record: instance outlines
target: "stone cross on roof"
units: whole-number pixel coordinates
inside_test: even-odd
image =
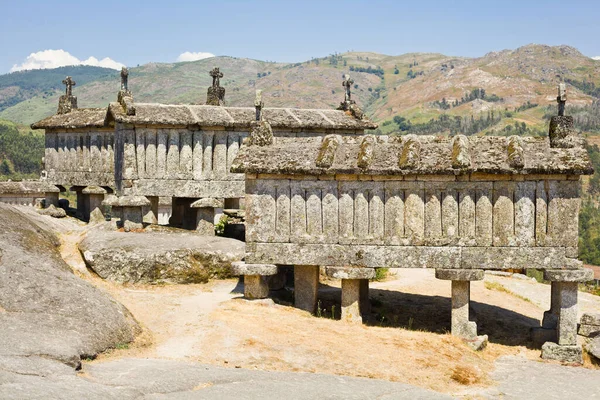
[[[262,100],[262,90],[256,90],[256,95],[254,105],[255,105],[256,113],[256,121],[261,121],[262,119],[262,109],[264,105],[264,104]]]
[[[72,80],[73,79],[69,76],[68,76],[61,82],[66,85],[66,96],[71,97],[72,95],[72,87],[76,85],[76,82]]]
[[[345,91],[345,102],[349,103],[352,101],[351,98],[351,88],[354,83],[354,82],[350,77],[349,75],[345,74],[343,76],[344,79],[342,85],[344,87]]]
[[[558,94],[557,98],[558,108],[558,116],[564,116],[565,109],[565,105],[567,100],[567,95],[566,86],[564,82],[560,82],[558,86]]]
[[[126,91],[128,91],[128,70],[126,66],[122,67],[120,75],[121,77],[121,90]]]
[[[208,73],[212,76],[213,80],[212,86],[215,87],[219,87],[220,85],[220,78],[224,77],[223,73],[220,72],[218,67],[216,67]]]

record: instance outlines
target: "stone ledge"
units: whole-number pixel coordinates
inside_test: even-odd
[[[544,279],[549,281],[558,282],[585,282],[589,281],[593,279],[593,271],[589,269],[585,269],[569,270],[544,270]]]
[[[190,208],[222,208],[224,207],[224,203],[222,199],[210,198],[203,198],[193,202],[190,206]]]
[[[86,186],[82,191],[83,194],[96,194],[103,195],[107,194],[107,192],[104,188],[97,186]]]
[[[326,267],[326,273],[328,277],[336,279],[371,279],[375,277],[376,273],[375,268],[346,267]]]
[[[276,275],[278,270],[277,266],[272,264],[247,264],[242,261],[237,262],[233,262],[231,265],[231,271],[232,275],[255,276],[267,276]]]
[[[469,270],[467,269],[436,269],[435,274],[436,278],[441,280],[464,281],[479,281],[484,279],[484,270],[478,269]]]

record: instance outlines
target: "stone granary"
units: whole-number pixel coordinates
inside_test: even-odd
[[[57,114],[33,124],[32,129],[46,129],[45,180],[64,190],[70,187],[77,192],[81,213],[85,220],[93,210],[85,208],[87,194],[84,189],[91,186],[102,188],[109,194],[115,192],[120,196],[146,196],[150,202],[155,219],[158,215],[159,197],[172,197],[171,224],[208,233],[212,232],[205,223],[218,205],[228,208],[239,208],[239,199],[244,197],[244,175],[230,173],[230,167],[244,139],[254,129],[264,128],[276,137],[320,137],[327,134],[362,135],[366,129],[373,129],[378,126],[365,118],[355,117],[353,113],[337,110],[298,109],[294,108],[263,108],[262,100],[254,107],[224,107],[224,90],[218,83],[223,74],[216,68],[209,73],[213,78],[213,84],[207,95],[207,105],[169,105],[150,103],[134,103],[133,95],[127,86],[128,74],[126,68],[122,72],[118,101],[110,104],[107,108],[79,109],[71,91],[72,79],[66,79],[67,94],[61,97],[61,105]],[[71,107],[63,107],[62,103],[68,103]]]
[[[368,280],[377,268],[435,268],[437,278],[452,281],[452,333],[473,342],[478,342],[475,322],[469,320],[470,281],[483,279],[485,270],[538,268],[545,271],[546,279],[552,281],[552,307],[544,316],[543,326],[551,340],[544,345],[543,357],[581,361],[581,348],[577,346],[577,282],[590,279],[588,272],[577,259],[580,176],[594,173],[581,139],[572,128],[572,117],[553,117],[549,138],[526,137],[406,136],[401,137],[328,135],[324,137],[280,138],[269,145],[244,145],[233,163],[232,172],[246,175],[246,261],[233,266],[233,271],[246,277],[248,297],[267,294],[266,280],[257,277],[276,273],[274,266],[293,265],[295,278],[295,305],[310,312],[315,311],[320,266],[326,266],[327,275],[342,278],[342,320],[361,321],[361,313],[368,304]]]

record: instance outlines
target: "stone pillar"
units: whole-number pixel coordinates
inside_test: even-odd
[[[479,350],[483,348],[487,345],[487,335],[477,336],[477,327],[475,322],[469,320],[470,292],[470,282],[473,281],[483,280],[485,271],[476,269],[436,269],[436,279],[451,280],[451,301],[452,305],[451,318],[451,333],[456,336],[461,337],[472,349]]]
[[[551,282],[551,302],[550,309],[544,312],[542,323],[542,328],[554,329],[556,328],[558,321],[560,306],[559,290],[560,282]]]
[[[140,196],[125,196],[119,197],[113,196],[109,196],[109,198],[103,202],[103,205],[111,205],[115,214],[120,213],[121,220],[118,226],[123,228],[125,232],[127,232],[144,228],[143,217],[143,209],[150,206],[150,202],[146,197]]]
[[[228,209],[240,209],[240,198],[227,198],[225,199],[224,200],[224,206],[221,208]]]
[[[147,196],[148,201],[149,199],[152,216],[147,216],[152,220],[151,224],[158,224],[159,212],[159,197],[157,196]]]
[[[89,221],[91,214],[97,207],[102,214],[102,204],[107,193],[107,192],[104,188],[96,186],[88,186],[82,190],[82,195],[84,203],[85,204],[83,218],[85,221]]]
[[[558,320],[556,326],[556,343],[548,341],[542,347],[542,358],[562,361],[566,362],[579,363],[583,362],[581,346],[577,345],[577,321],[578,283],[588,281],[594,278],[592,270],[580,268],[582,269],[564,270],[548,270],[544,271],[544,278],[554,283],[553,302],[558,303]]]
[[[341,320],[352,323],[362,323],[362,316],[371,311],[368,297],[368,284],[369,280],[375,277],[375,268],[348,267],[326,267],[326,273],[329,278],[342,279]]]
[[[53,188],[56,190],[51,190],[49,187],[45,193],[45,207],[49,207],[51,205],[55,205],[53,206],[58,207],[58,203],[60,190],[57,188]]]
[[[74,186],[69,189],[71,191],[75,191],[76,193],[77,210],[77,214],[83,219],[86,214],[86,210],[85,197],[82,192],[85,187],[81,186]]]
[[[214,225],[215,215],[215,209],[223,209],[223,201],[219,199],[209,198],[204,198],[196,201],[191,204],[190,207],[194,212],[195,216],[194,221],[195,230],[202,235],[213,236],[215,235],[215,229]]]
[[[172,199],[172,214],[169,220],[169,225],[176,227],[183,227],[184,219],[185,205],[186,205],[182,198],[174,197]]]
[[[298,308],[314,314],[317,304],[319,278],[319,267],[310,265],[296,265],[294,268],[294,282],[295,290],[294,288],[295,306]]]
[[[242,261],[232,263],[231,270],[233,275],[240,275],[244,276],[244,297],[248,299],[262,299],[268,297],[269,293],[269,277],[277,274],[277,266],[270,264],[247,264]]]

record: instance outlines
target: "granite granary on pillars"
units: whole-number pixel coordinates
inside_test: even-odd
[[[282,108],[265,108],[260,93],[254,107],[224,107],[225,90],[218,83],[223,74],[216,68],[210,72],[214,82],[207,95],[207,105],[170,105],[151,103],[135,103],[132,92],[127,87],[129,74],[125,68],[122,72],[118,101],[110,104],[107,109],[74,109],[50,117],[31,125],[35,129],[46,129],[45,175],[48,182],[63,189],[71,187],[81,196],[87,196],[83,191],[88,186],[104,188],[109,194],[114,191],[120,196],[145,196],[149,200],[156,220],[158,216],[159,198],[172,197],[171,225],[208,232],[206,222],[210,214],[217,214],[207,206],[221,204],[228,209],[239,208],[239,200],[244,197],[244,174],[230,173],[230,168],[244,139],[254,130],[278,137],[294,138],[299,137],[313,138],[331,134],[347,136],[360,136],[367,129],[373,129],[378,126],[367,119],[342,110],[329,110]],[[86,210],[82,208],[82,216],[87,220]]]
[[[252,284],[265,284],[255,276],[275,273],[268,265],[294,265],[295,282],[295,304],[312,313],[317,303],[318,266],[325,266],[330,275],[342,278],[342,319],[360,322],[360,306],[375,268],[435,268],[437,278],[452,281],[452,332],[474,345],[481,342],[475,323],[469,320],[470,281],[483,279],[485,270],[537,268],[545,271],[546,279],[552,281],[552,308],[544,319],[544,327],[555,333],[553,339],[544,345],[542,357],[581,361],[581,350],[576,341],[577,282],[589,279],[589,273],[577,259],[580,176],[594,173],[581,139],[573,129],[571,117],[555,117],[552,122],[549,137],[513,137],[371,136],[281,137],[266,145],[249,144],[241,149],[232,166],[232,172],[246,175],[246,249],[245,266],[236,265],[233,270],[253,277]],[[264,290],[251,291],[266,294]]]

